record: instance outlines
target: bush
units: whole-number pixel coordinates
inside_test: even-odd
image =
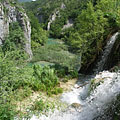
[[[43,111],[45,109],[45,105],[42,99],[41,100],[35,101],[34,107],[33,108],[34,110]]]
[[[35,101],[33,106],[32,109],[39,112],[47,111],[47,110],[51,109],[51,110],[55,108],[55,106],[53,102],[48,101],[44,101],[41,99],[39,100],[37,100]]]
[[[55,71],[54,69],[49,69],[51,68],[47,66],[43,67],[39,66],[41,65],[34,65],[33,68],[34,69],[32,81],[31,85],[33,90],[39,90],[46,91],[49,95],[52,89],[53,89],[58,85],[59,81],[58,77],[56,76]]]
[[[63,93],[63,89],[61,88],[55,88],[52,92],[52,94],[58,95],[59,93]]]
[[[10,103],[6,103],[4,104],[0,104],[0,120],[14,120],[14,117],[16,113],[14,108],[13,105],[10,104]]]
[[[70,74],[71,78],[77,78],[78,76],[78,71],[74,70],[70,71]]]

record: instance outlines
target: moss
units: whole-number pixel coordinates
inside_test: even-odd
[[[96,87],[100,85],[100,84],[104,82],[103,80],[105,79],[92,79],[90,85],[88,94],[90,95],[91,92],[96,89]]]

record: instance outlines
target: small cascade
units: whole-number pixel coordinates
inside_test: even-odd
[[[47,30],[49,31],[52,23],[55,21],[57,16],[60,16],[59,11],[60,10],[55,10],[55,11],[50,17],[50,21],[48,23]]]
[[[47,26],[47,30],[49,31],[51,27],[51,25],[56,19],[56,17],[60,17],[60,10],[59,9],[64,10],[66,7],[67,6],[63,3],[62,3],[60,8],[57,10],[55,10],[55,11],[51,16],[50,14],[50,19]]]
[[[107,43],[107,45],[105,47],[103,53],[102,51],[102,55],[100,59],[97,63],[96,68],[94,70],[95,73],[97,73],[103,70],[104,68],[104,66],[107,61],[109,54],[110,54],[114,44],[116,40],[119,33],[118,31],[117,33],[116,33],[111,37]]]

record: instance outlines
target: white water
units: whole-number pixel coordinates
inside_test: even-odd
[[[64,112],[56,110],[54,113],[49,112],[48,116],[43,115],[39,118],[38,118],[35,116],[32,117],[31,120],[92,120],[96,117],[100,115],[108,106],[108,104],[115,100],[117,95],[120,94],[120,75],[118,76],[117,77],[117,73],[111,73],[107,71],[105,71],[101,73],[96,75],[95,78],[96,79],[104,79],[104,83],[103,83],[96,88],[91,94],[90,96],[85,99],[82,100],[81,98],[85,96],[88,92],[89,85],[88,84],[83,87],[78,88],[79,84],[79,83],[75,85],[72,91],[67,93],[63,93],[61,100],[68,103],[68,104],[77,103],[81,104],[81,108],[77,109],[77,108],[68,107]]]
[[[112,49],[117,37],[119,34],[119,32],[116,33],[111,37],[107,43],[107,45],[105,47],[103,52],[102,53],[102,57],[101,55],[100,62],[99,60],[96,66],[98,67],[93,71],[98,72],[102,71],[107,60],[109,55],[110,54]]]

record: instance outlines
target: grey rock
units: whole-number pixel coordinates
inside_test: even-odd
[[[62,30],[72,27],[74,22],[72,21],[74,20],[70,19],[66,22],[68,23],[63,26]]]
[[[54,10],[53,14],[50,15],[49,20],[47,27],[48,32],[49,31],[52,23],[55,21],[57,16],[60,17],[60,9],[62,9],[62,10],[66,8],[65,4],[63,3],[62,3],[59,9],[55,9],[55,12]]]
[[[29,56],[29,60],[33,59],[32,58],[31,42],[31,27],[30,22],[28,17],[24,11],[24,9],[22,7],[18,6],[15,4],[11,6],[11,5],[8,1],[4,0],[6,1],[0,3],[0,45],[1,45],[9,33],[9,24],[13,22],[19,22],[20,25],[24,32],[24,35],[26,39],[25,44],[25,46],[23,46],[26,52]],[[7,11],[7,13],[4,13],[4,9],[8,10]],[[18,11],[18,7],[20,8]]]
[[[76,108],[76,109],[81,107],[82,106],[78,103],[73,103],[72,102],[71,107]]]

